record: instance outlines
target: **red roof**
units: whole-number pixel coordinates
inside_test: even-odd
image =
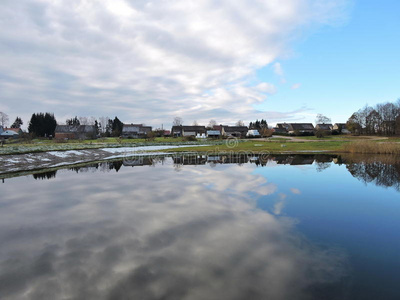
[[[9,130],[7,131],[13,131],[18,133],[22,130],[19,128],[4,128],[4,132],[5,131]]]

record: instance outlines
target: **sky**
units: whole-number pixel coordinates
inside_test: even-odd
[[[400,17],[400,0],[255,0],[251,2],[243,0],[208,0],[198,1],[182,0],[156,1],[134,0],[72,0],[66,1],[44,0],[1,0],[0,5],[0,111],[8,113],[11,123],[17,115],[23,118],[25,128],[33,112],[53,112],[60,123],[73,116],[117,117],[125,123],[143,123],[155,127],[170,127],[174,117],[180,116],[186,124],[196,123],[207,125],[210,119],[225,124],[235,124],[239,119],[248,122],[263,118],[272,125],[278,122],[314,122],[316,115],[321,113],[331,118],[333,123],[346,121],[353,112],[364,106],[398,99],[400,83]]]

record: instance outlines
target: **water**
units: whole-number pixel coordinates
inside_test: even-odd
[[[382,299],[399,299],[400,259],[400,199],[399,194],[400,162],[392,158],[372,158],[317,156],[251,157],[223,157],[149,158],[118,161],[7,179],[0,186],[0,299]]]

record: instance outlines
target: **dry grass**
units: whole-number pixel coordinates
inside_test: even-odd
[[[378,142],[366,141],[355,141],[357,142],[353,142],[343,145],[344,151],[350,153],[373,154],[393,154],[400,155],[400,145],[399,143],[389,142],[381,143],[383,142],[376,143]]]

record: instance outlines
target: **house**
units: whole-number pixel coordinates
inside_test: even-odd
[[[275,134],[287,134],[288,132],[288,125],[285,123],[278,123],[273,129]]]
[[[248,127],[246,126],[222,126],[222,135],[230,137],[237,137],[242,138],[246,137],[248,131]]]
[[[55,130],[55,138],[58,139],[82,139],[95,138],[97,134],[95,125],[57,125],[56,129]]]
[[[314,127],[312,123],[278,123],[277,126],[277,128],[283,131],[285,129],[288,134],[293,134],[297,133],[304,134],[313,134],[314,130]]]
[[[152,131],[152,127],[150,126],[146,126],[142,124],[124,124],[123,126],[122,133],[122,137],[129,138],[142,138],[148,136],[146,135]]]
[[[207,130],[207,137],[212,138],[217,138],[221,137],[221,131],[217,130]]]
[[[261,137],[261,136],[258,130],[254,129],[251,129],[250,131],[249,129],[246,135],[248,137]]]
[[[347,128],[346,123],[335,123],[333,126],[332,130],[336,131],[340,133],[347,134],[351,133],[350,132]]]
[[[4,129],[3,126],[0,126],[0,135],[3,131],[4,133]]]
[[[180,126],[173,126],[171,130],[171,135],[175,137],[195,136],[201,136],[206,134],[206,130],[205,126],[200,126],[196,125],[190,126],[178,125]]]
[[[316,130],[328,131],[332,131],[333,125],[331,124],[317,124],[315,127]]]
[[[20,132],[6,128],[7,129],[2,132],[1,131],[0,137],[5,139],[12,138],[18,138],[20,134]]]

